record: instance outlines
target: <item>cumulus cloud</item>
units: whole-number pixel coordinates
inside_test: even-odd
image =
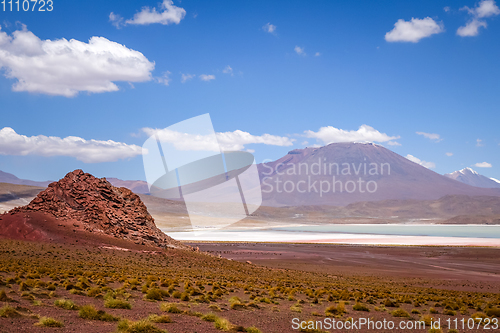
[[[473,166],[477,167],[482,168],[491,168],[492,166],[493,165],[487,162],[479,162],[481,163],[477,163]]]
[[[228,65],[223,69],[223,73],[228,74],[230,74],[231,76],[235,75],[233,73],[233,69]]]
[[[394,25],[394,29],[384,35],[387,42],[411,42],[416,43],[422,39],[430,36],[436,34],[444,32],[444,26],[442,22],[436,22],[433,18],[427,17],[423,19],[413,18],[409,21],[406,21],[400,18]]]
[[[388,141],[387,144],[391,146],[400,146],[402,145],[398,142],[394,141]]]
[[[215,80],[215,75],[210,75],[202,74],[199,76],[200,80],[208,82],[208,81]]]
[[[481,139],[477,139],[476,141],[476,145],[477,147],[481,147],[484,146],[483,140]]]
[[[495,0],[482,0],[476,7],[470,8],[466,6],[460,9],[467,11],[471,17],[465,25],[458,28],[456,33],[460,36],[465,37],[477,36],[481,27],[487,28],[487,24],[484,19],[489,17],[496,16],[500,14],[500,8],[496,4]]]
[[[162,77],[159,77],[155,78],[157,82],[165,85],[168,86],[171,81],[170,74],[172,73],[169,71],[165,71],[167,72],[164,72]]]
[[[166,129],[160,129],[144,128],[141,130],[149,136],[156,135],[160,141],[165,142],[172,143],[177,150],[195,150],[217,151],[221,150],[228,151],[243,150],[247,144],[261,144],[279,146],[291,146],[295,140],[287,137],[282,137],[269,134],[265,134],[258,136],[239,130],[231,132],[226,132],[216,133],[216,142],[211,135],[197,135],[179,132]]]
[[[184,83],[190,80],[196,76],[193,74],[181,74],[181,82]]]
[[[437,142],[442,141],[439,134],[432,133],[420,132],[416,132],[416,134],[424,136],[424,137]]]
[[[436,167],[435,163],[422,160],[412,155],[409,154],[405,157],[409,160],[420,165],[429,169],[435,168]]]
[[[48,156],[64,156],[73,157],[83,162],[88,163],[113,162],[122,159],[131,158],[142,154],[142,148],[135,145],[130,145],[123,143],[110,140],[106,141],[94,140],[86,140],[80,137],[70,136],[63,138],[41,135],[28,137],[28,136],[17,134],[11,127],[5,127],[0,130],[0,154],[5,155],[19,155],[24,156],[29,155]]]
[[[453,156],[453,153],[452,152],[448,152],[444,154],[449,157]]]
[[[351,131],[340,129],[330,126],[320,128],[318,132],[308,130],[304,132],[306,137],[311,138],[315,138],[321,141],[326,145],[326,144],[342,142],[394,142],[390,145],[399,145],[392,140],[398,140],[401,136],[390,136],[384,133],[382,133],[370,126],[366,125],[361,125],[358,130],[351,130]]]
[[[264,31],[272,34],[276,34],[276,26],[270,23],[266,23],[268,24],[265,24],[262,28]]]
[[[81,91],[100,93],[120,90],[114,82],[122,81],[131,82],[142,82],[151,80],[151,73],[155,66],[154,62],[150,62],[143,54],[118,43],[109,40],[103,37],[93,37],[86,43],[73,39],[41,40],[23,26],[22,30],[14,31],[11,36],[0,30],[0,68],[4,69],[6,78],[17,79],[13,86],[13,91],[23,91],[70,97],[77,95]]]
[[[297,46],[295,46],[294,50],[298,55],[305,56],[306,54],[304,50],[304,48]]]
[[[171,0],[163,0],[160,9],[147,7],[143,7],[140,12],[138,12],[130,19],[124,21],[121,16],[112,12],[109,16],[110,21],[117,27],[120,27],[126,25],[139,25],[160,24],[164,25],[177,24],[185,17],[186,13],[185,9],[175,6]]]

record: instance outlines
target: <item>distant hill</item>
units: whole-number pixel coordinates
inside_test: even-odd
[[[123,180],[116,178],[106,178],[113,186],[118,187],[124,187],[129,189],[135,193],[140,194],[149,194],[149,188],[147,182],[138,180]],[[36,181],[21,179],[12,174],[6,172],[0,171],[0,183],[6,183],[20,185],[24,185],[40,187],[46,187],[54,181]]]
[[[21,179],[12,174],[6,172],[0,171],[0,183],[7,183],[19,185],[26,185],[30,186],[45,187],[53,181],[33,181],[29,180]]]
[[[263,195],[263,206],[290,206],[323,205],[345,206],[351,203],[388,200],[435,200],[447,195],[490,196],[500,196],[500,189],[490,189],[474,187],[441,175],[409,160],[379,145],[371,143],[334,143],[323,147],[299,149],[293,150],[283,157],[275,161],[258,165]]]
[[[124,187],[129,189],[135,193],[138,194],[149,194],[149,188],[147,182],[138,180],[123,180],[115,178],[106,178],[106,180],[116,187]]]
[[[461,170],[453,172],[454,173],[445,174],[446,177],[456,180],[468,185],[485,188],[500,188],[500,181],[495,179],[486,177],[480,174],[472,169],[467,167]]]

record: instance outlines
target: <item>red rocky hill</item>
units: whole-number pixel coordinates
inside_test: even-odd
[[[0,218],[0,235],[10,238],[29,239],[33,238],[58,239],[58,228],[50,224],[56,223],[63,234],[70,229],[88,238],[90,234],[97,236],[111,236],[115,238],[131,241],[136,244],[153,246],[166,247],[189,248],[181,243],[169,237],[156,227],[153,217],[149,214],[146,207],[138,196],[128,189],[123,187],[114,187],[104,178],[100,179],[76,169],[57,182],[52,183],[43,191],[38,194],[28,205],[15,208]]]

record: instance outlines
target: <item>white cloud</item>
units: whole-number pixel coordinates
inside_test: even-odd
[[[492,166],[493,165],[487,162],[482,162],[474,164],[474,166],[482,168],[491,168]]]
[[[131,158],[142,154],[142,148],[138,146],[112,141],[88,140],[78,137],[71,136],[64,138],[40,135],[28,137],[28,136],[17,134],[12,128],[4,127],[0,132],[0,155],[19,155],[24,156],[28,155],[49,156],[64,156],[73,157],[83,162],[88,163],[113,162],[120,159]]]
[[[444,26],[442,22],[436,22],[433,18],[427,17],[423,19],[413,18],[409,21],[404,21],[403,19],[399,19],[394,25],[394,29],[384,35],[387,42],[411,42],[416,43],[422,39],[430,36],[436,34],[444,32]]]
[[[276,26],[270,23],[266,23],[268,24],[265,24],[262,28],[264,31],[272,34],[276,34]]]
[[[167,129],[160,129],[144,128],[141,130],[149,136],[158,135],[158,139],[163,142],[168,142],[173,144],[176,149],[181,150],[196,150],[219,151],[219,147],[223,150],[228,151],[241,150],[245,149],[245,145],[250,144],[261,144],[279,146],[291,146],[295,140],[287,137],[282,137],[268,134],[264,134],[260,136],[256,136],[244,131],[238,130],[231,132],[216,133],[217,142],[212,140],[212,136],[198,135],[177,132]]]
[[[125,20],[118,14],[113,13],[115,12],[111,12],[109,16],[109,20],[112,24],[113,25],[117,28],[121,28],[124,24],[123,21]]]
[[[477,139],[476,141],[476,145],[477,147],[481,147],[484,146],[483,140],[481,139]]]
[[[305,56],[306,54],[304,50],[304,48],[297,46],[295,46],[294,50],[298,55]]]
[[[316,138],[326,144],[341,142],[393,142],[391,145],[398,145],[392,141],[400,138],[400,136],[390,136],[384,133],[382,133],[370,126],[366,125],[361,125],[358,130],[351,130],[351,131],[340,129],[330,126],[320,128],[318,132],[308,130],[304,132],[306,137],[311,138]]]
[[[473,8],[470,8],[466,6],[460,9],[467,11],[471,16],[470,20],[466,24],[465,26],[462,26],[457,29],[457,35],[464,37],[477,36],[481,27],[487,28],[487,24],[484,18],[496,16],[500,14],[500,8],[496,4],[494,0],[481,0],[477,6]]]
[[[429,169],[435,168],[436,167],[435,163],[422,160],[412,155],[409,154],[405,157],[408,159],[413,162],[418,164]]]
[[[394,141],[391,141],[387,142],[388,145],[393,146],[400,146],[402,145],[398,142]]]
[[[199,76],[200,80],[208,82],[208,81],[215,80],[215,75],[210,75],[202,74]]]
[[[452,9],[448,6],[446,6],[442,9],[446,12],[448,12]]]
[[[315,57],[317,57],[321,56],[321,53],[320,52],[316,52],[315,55]]]
[[[100,93],[120,90],[114,82],[122,81],[131,82],[140,82],[152,80],[151,73],[155,66],[154,62],[150,62],[143,54],[118,43],[109,40],[103,37],[93,37],[86,43],[73,39],[41,40],[23,26],[22,30],[14,31],[11,36],[0,30],[0,68],[5,68],[5,74],[7,78],[17,79],[13,86],[13,91],[23,91],[70,97],[77,95],[81,91]]]
[[[442,141],[439,134],[432,133],[420,132],[416,132],[416,134],[424,136],[424,137],[437,142]]]
[[[233,73],[233,69],[228,65],[223,69],[223,73],[228,74],[230,74],[231,76],[235,75]]]
[[[158,23],[164,25],[175,24],[179,24],[181,20],[185,17],[186,13],[185,9],[175,6],[171,0],[163,0],[160,8],[158,11],[155,7],[151,8],[146,6],[141,9],[141,11],[136,13],[132,19],[129,19],[124,22],[122,17],[112,12],[109,17],[111,22],[117,27],[124,25],[146,25]]]
[[[184,83],[190,80],[196,76],[193,74],[181,74],[181,82]]]
[[[464,26],[459,27],[457,30],[457,35],[461,36],[462,37],[466,37],[477,36],[479,33],[479,28],[482,27],[486,28],[488,24],[484,21],[476,19],[472,19]]]
[[[453,153],[449,152],[445,153],[445,155],[449,157],[453,156]]]
[[[169,77],[171,73],[170,71],[165,71],[167,72],[164,72],[162,77],[159,77],[155,78],[157,82],[163,84],[167,86],[169,86],[170,81],[171,83],[171,78]]]

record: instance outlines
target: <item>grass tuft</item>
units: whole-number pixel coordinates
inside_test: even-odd
[[[64,327],[64,325],[62,322],[52,318],[48,317],[41,317],[39,321],[40,322],[35,323],[36,326],[47,327]]]

